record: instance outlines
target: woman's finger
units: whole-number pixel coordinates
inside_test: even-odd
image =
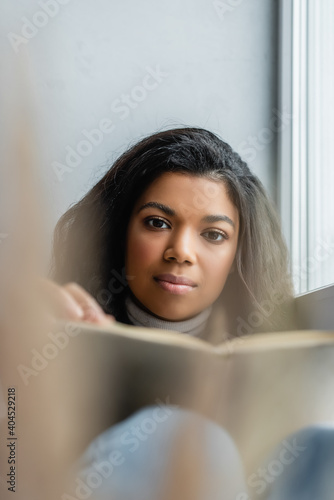
[[[66,319],[76,321],[84,321],[97,324],[104,325],[110,324],[116,318],[105,313],[93,297],[79,285],[75,283],[71,283],[61,286],[50,280],[44,279],[39,279],[37,285],[40,295],[51,315],[56,318]]]
[[[101,324],[109,323],[114,320],[114,317],[109,315],[105,314],[103,310],[94,298],[84,289],[76,283],[69,283],[65,285],[64,284],[63,289],[72,296],[83,312],[83,316],[82,320],[85,321]]]

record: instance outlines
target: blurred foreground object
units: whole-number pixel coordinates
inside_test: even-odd
[[[332,395],[334,390],[333,366],[334,362],[334,332],[316,331],[303,331],[260,334],[234,339],[217,346],[213,346],[201,340],[175,332],[129,326],[115,322],[107,327],[72,322],[72,328],[76,327],[78,334],[69,344],[64,355],[72,360],[88,380],[94,378],[96,384],[92,393],[85,391],[83,403],[86,409],[86,418],[93,422],[93,415],[98,411],[99,417],[96,428],[91,427],[87,439],[86,445],[101,433],[144,407],[161,403],[194,411],[214,421],[229,433],[238,448],[246,474],[251,474],[272,451],[276,445],[290,434],[308,426],[330,422],[334,423],[334,407]],[[60,323],[58,330],[63,331],[65,326]]]
[[[57,353],[50,343],[50,318],[39,296],[37,282],[45,272],[45,263],[48,259],[45,227],[42,220],[48,210],[41,187],[39,145],[36,118],[32,112],[34,101],[29,84],[29,61],[27,57],[2,62],[1,80],[2,102],[1,147],[0,246],[1,277],[0,282],[1,312],[0,362],[1,410],[0,429],[1,499],[14,498],[21,500],[58,499],[63,490],[68,468],[76,454],[70,437],[72,428],[79,425],[75,408],[75,402],[64,399],[63,386],[70,383],[70,371],[76,367],[58,364],[50,368]],[[47,355],[44,360],[40,354],[43,346]],[[31,375],[28,381],[27,374]]]

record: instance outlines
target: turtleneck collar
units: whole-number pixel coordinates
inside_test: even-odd
[[[137,326],[153,328],[157,328],[165,330],[172,330],[198,337],[201,337],[203,333],[208,319],[212,310],[212,305],[194,317],[187,320],[179,321],[168,321],[157,317],[146,311],[137,305],[133,300],[129,294],[125,300],[126,309],[129,319],[133,325]]]

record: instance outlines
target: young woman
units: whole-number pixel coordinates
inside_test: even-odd
[[[110,320],[110,316],[122,323],[173,330],[217,343],[227,338],[259,331],[280,330],[287,328],[290,320],[289,308],[292,291],[288,270],[288,256],[277,216],[259,180],[231,147],[211,132],[197,128],[181,128],[157,133],[142,140],[124,153],[85,197],[66,212],[57,224],[54,240],[53,277],[60,286],[50,283],[61,304],[63,316],[101,323]],[[89,478],[113,470],[94,493],[97,499],[118,498],[123,500],[133,498],[154,499],[163,498],[160,490],[166,479],[165,473],[173,455],[171,444],[178,435],[181,424],[197,426],[191,438],[192,445],[200,446],[199,456],[202,467],[190,476],[201,480],[189,498],[239,500],[247,498],[241,463],[234,443],[224,430],[205,418],[182,409],[165,408],[170,418],[158,427],[153,436],[143,438],[138,451],[128,446],[132,430],[139,429],[142,422],[152,421],[157,408],[149,406],[99,436],[90,446],[82,459],[82,471],[78,485],[88,488]],[[121,455],[125,464],[110,463],[115,448]],[[173,498],[187,498],[182,488],[170,494]],[[189,455],[181,468],[177,467],[182,477],[189,464]]]
[[[288,257],[277,216],[259,180],[229,145],[207,130],[196,128],[181,128],[157,133],[144,139],[124,153],[85,197],[66,212],[57,224],[54,241],[53,277],[59,284],[74,283],[66,288],[79,304],[83,297],[83,289],[95,300],[94,307],[124,323],[170,329],[199,336],[211,342],[218,342],[227,337],[261,331],[287,329],[290,319],[289,310],[292,288],[288,272]]]
[[[82,200],[67,211],[56,227],[54,243],[53,276],[57,283],[47,283],[61,316],[102,324],[114,319],[129,324],[175,330],[184,334],[195,335],[215,344],[229,337],[263,331],[287,329],[294,324],[291,304],[292,288],[288,270],[288,257],[277,216],[259,180],[229,145],[207,130],[195,128],[182,128],[157,133],[143,140],[126,151]],[[202,500],[245,500],[249,498],[237,450],[229,435],[213,422],[184,409],[166,406],[162,408],[148,407],[106,431],[90,444],[80,463],[81,474],[76,478],[75,498],[87,498],[92,494],[95,499],[148,500],[186,498]],[[333,490],[330,472],[333,434],[311,427],[288,438],[307,450],[301,459],[287,469],[271,487],[266,499],[293,498],[330,498]],[[191,440],[175,450],[172,445],[193,424]],[[152,435],[140,433],[145,423],[157,426]],[[172,484],[166,484],[171,463],[175,464]],[[177,460],[183,451],[188,452],[183,460]],[[315,470],[315,461],[322,465]]]

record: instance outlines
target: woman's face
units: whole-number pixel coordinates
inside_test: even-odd
[[[228,196],[225,184],[221,181],[213,181],[206,178],[178,173],[167,172],[163,174],[152,183],[141,196],[135,205],[128,225],[126,249],[126,273],[131,291],[143,307],[160,318],[172,321],[178,321],[191,318],[212,304],[220,295],[232,266],[236,253],[239,229],[239,220],[238,211]]]

